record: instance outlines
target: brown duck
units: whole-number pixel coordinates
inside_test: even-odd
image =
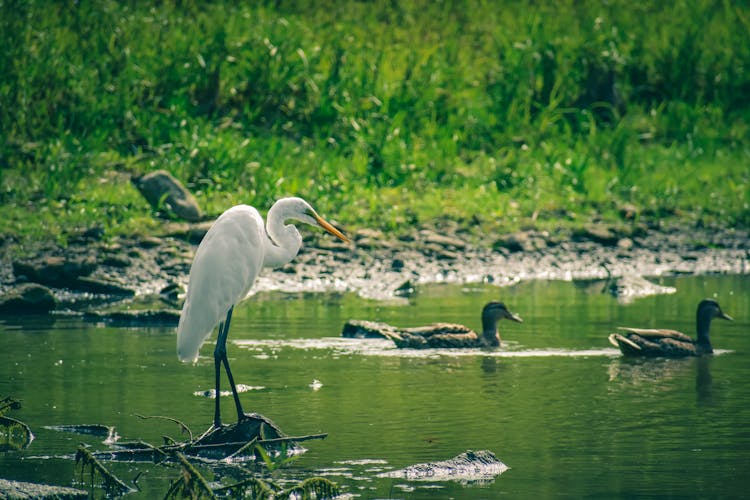
[[[505,318],[520,323],[524,322],[521,318],[507,309],[503,302],[490,302],[483,307],[482,314],[482,333],[479,334],[464,325],[444,323],[437,323],[425,326],[408,328],[398,328],[384,323],[356,320],[350,320],[344,326],[341,336],[355,338],[366,338],[381,337],[393,340],[398,348],[424,349],[429,348],[475,348],[496,347],[500,346],[500,338],[498,333],[497,324],[499,320]]]
[[[618,327],[625,334],[615,333],[609,335],[609,341],[621,350],[624,356],[657,357],[676,357],[699,356],[713,353],[709,335],[710,324],[713,318],[732,320],[732,317],[722,312],[718,302],[712,299],[705,299],[699,303],[697,310],[697,339],[692,339],[687,335],[676,330],[660,329],[646,329]]]

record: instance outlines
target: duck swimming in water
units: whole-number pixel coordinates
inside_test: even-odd
[[[709,335],[710,324],[713,318],[732,320],[732,317],[722,312],[718,302],[712,299],[705,299],[699,303],[697,310],[697,339],[693,339],[679,331],[664,329],[646,329],[618,327],[625,334],[615,333],[609,335],[609,342],[618,347],[625,356],[658,357],[676,357],[699,356],[713,353]]]
[[[505,318],[520,323],[524,322],[521,318],[507,309],[503,302],[490,302],[483,307],[482,314],[482,333],[478,334],[464,325],[444,323],[437,323],[421,327],[405,328],[398,328],[387,324],[367,321],[351,320],[346,323],[342,332],[342,336],[359,338],[368,337],[383,337],[392,340],[398,348],[412,348],[416,349],[437,348],[475,348],[500,347],[500,339],[497,327],[498,320]]]

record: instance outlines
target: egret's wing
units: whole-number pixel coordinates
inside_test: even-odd
[[[692,342],[692,339],[687,335],[679,331],[667,329],[647,329],[624,327],[618,327],[618,330],[639,335],[645,338],[653,339],[666,338],[670,338],[684,342]]]
[[[262,266],[265,234],[262,218],[254,208],[244,205],[240,205],[230,209],[220,216],[206,234],[196,252],[190,272],[188,288],[178,327],[177,344],[179,358],[183,361],[196,360],[200,347],[218,323],[223,320],[231,307],[245,298],[253,284]]]

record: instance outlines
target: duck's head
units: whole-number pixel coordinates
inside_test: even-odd
[[[482,312],[482,317],[483,335],[487,341],[492,345],[499,345],[499,337],[497,331],[497,322],[501,319],[508,319],[515,322],[523,323],[522,318],[509,310],[502,302],[492,301],[485,305]]]
[[[697,310],[697,319],[700,323],[702,319],[709,321],[714,318],[719,318],[731,321],[733,318],[722,311],[717,301],[713,299],[704,299],[699,304]]]
[[[734,319],[722,311],[717,301],[713,299],[704,299],[699,304],[697,310],[696,320],[698,343],[703,346],[705,352],[712,352],[709,337],[710,322],[715,318],[719,318],[732,321]]]

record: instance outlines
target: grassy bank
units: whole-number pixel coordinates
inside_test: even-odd
[[[265,210],[279,196],[298,194],[347,228],[376,227],[391,231],[448,218],[501,232],[527,226],[577,225],[594,218],[618,222],[622,205],[633,205],[643,219],[672,218],[689,223],[750,226],[750,9],[738,2],[698,0],[638,5],[620,0],[608,2],[314,2],[267,2],[266,6],[235,6],[234,2],[167,2],[159,6],[110,2],[20,2],[0,0],[0,129],[4,132],[0,153],[0,234],[22,241],[51,237],[64,241],[70,231],[100,223],[110,235],[155,229],[160,222],[127,179],[163,167],[191,187],[209,216],[242,201]]]

